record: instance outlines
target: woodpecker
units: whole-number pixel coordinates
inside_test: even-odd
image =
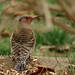
[[[19,24],[17,28],[16,28],[12,34],[11,38],[10,42],[11,40],[11,52],[13,56],[13,60],[14,59],[16,63],[15,68],[17,71],[22,71],[26,69],[27,60],[28,60],[35,47],[35,38],[33,30],[31,26],[31,24],[32,20],[33,20],[39,16],[32,16],[34,17],[30,16],[21,16],[19,20]]]

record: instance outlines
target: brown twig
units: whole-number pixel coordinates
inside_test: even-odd
[[[43,12],[45,16],[46,24],[47,24],[45,28],[46,30],[47,31],[48,31],[53,28],[52,20],[51,15],[49,8],[49,6],[47,2],[48,1],[42,0],[41,0],[42,8]]]
[[[31,75],[43,75],[41,74],[46,72],[46,70],[53,73],[54,74],[56,74],[54,70],[54,69],[42,67],[38,66],[38,68],[37,72],[30,74]]]
[[[75,1],[73,0],[65,0],[65,1],[69,6],[72,10],[75,15]]]
[[[56,49],[58,47],[54,45],[51,46],[42,46],[39,48],[40,50],[47,49]]]
[[[48,45],[50,46],[42,46],[38,49],[41,50],[50,49],[54,49],[65,50],[69,50],[70,48],[71,47],[67,44],[59,46],[51,45],[53,46]]]
[[[66,3],[71,7],[75,2],[74,0],[65,0]]]
[[[63,12],[62,8],[58,5],[50,4],[49,7],[50,10],[54,11]]]
[[[7,10],[10,8],[14,8],[16,5],[17,4],[13,1],[11,1],[9,5],[7,5],[5,9],[2,13],[4,15],[8,14],[7,13]]]
[[[69,18],[73,20],[75,23],[75,18],[72,10],[67,6],[63,0],[57,0],[57,1],[60,5]]]
[[[57,18],[53,18],[53,20],[52,20],[54,24],[55,24],[61,27],[66,31],[72,34],[75,34],[75,29],[68,27],[67,25],[60,22],[59,21]]]
[[[10,37],[10,35],[8,31],[4,31],[6,30],[4,29],[0,32],[0,36],[4,38],[9,37]]]

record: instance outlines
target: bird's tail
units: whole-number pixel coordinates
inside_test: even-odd
[[[17,62],[17,63],[15,67],[16,70],[18,71],[22,71],[26,69],[26,65],[29,58],[30,58],[30,54],[28,53],[26,53],[25,56],[18,61]]]
[[[26,69],[26,63],[24,62],[20,62],[16,64],[18,65],[15,66],[15,68],[17,71],[22,71]]]

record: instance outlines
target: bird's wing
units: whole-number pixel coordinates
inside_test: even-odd
[[[18,49],[19,48],[19,44],[17,43],[13,37],[13,34],[11,37],[11,50],[12,52]]]
[[[29,56],[29,49],[26,48],[26,46],[22,45],[15,41],[15,40],[12,35],[11,42],[11,49],[13,56],[13,58],[17,61],[21,61],[26,60]]]
[[[35,38],[33,32],[32,35],[28,42],[23,44],[23,47],[29,50],[30,54],[32,53],[35,47]]]

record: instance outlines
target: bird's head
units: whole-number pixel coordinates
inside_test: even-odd
[[[19,22],[30,23],[32,22],[32,20],[37,19],[38,19],[39,16],[21,16],[19,20]]]

